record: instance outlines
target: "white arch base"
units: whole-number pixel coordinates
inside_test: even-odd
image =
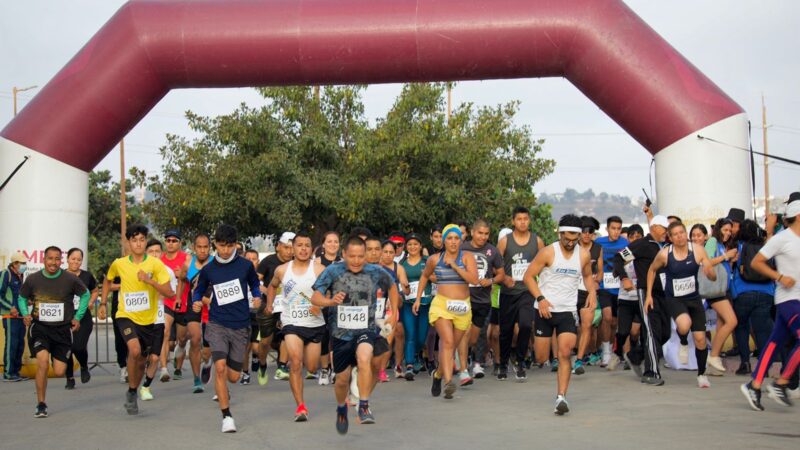
[[[703,223],[712,225],[719,217],[725,217],[731,207],[743,209],[748,217],[752,217],[752,193],[749,154],[744,149],[748,148],[748,119],[744,113],[721,120],[681,139],[655,154],[657,199],[655,198],[657,214],[679,216],[687,224]],[[728,144],[726,145],[698,138],[698,134]]]
[[[6,139],[0,138],[0,183],[5,180],[18,164],[28,155],[28,160],[0,193],[0,263],[4,269],[15,251],[24,252],[29,258],[29,272],[43,267],[43,251],[47,246],[56,245],[65,251],[72,247],[77,247],[87,251],[88,213],[88,173],[82,171]],[[85,267],[88,260],[88,256],[84,261]]]

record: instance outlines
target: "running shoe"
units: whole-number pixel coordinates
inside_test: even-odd
[[[761,389],[757,390],[752,387],[751,383],[745,383],[740,386],[740,390],[747,400],[751,408],[756,411],[764,411],[764,408],[761,403]]]
[[[249,385],[251,380],[251,376],[250,373],[246,372],[242,372],[239,382],[240,385]]]
[[[67,378],[65,388],[67,390],[71,390],[75,389],[75,379],[73,378]]]
[[[45,403],[41,402],[37,405],[34,415],[35,418],[46,418],[48,417],[47,406]]]
[[[181,380],[183,378],[182,375],[182,370],[180,369],[174,369],[173,374],[173,379],[177,380]]]
[[[699,375],[698,377],[697,375],[697,380],[698,388],[710,388],[711,386],[708,377],[705,375]]]
[[[551,368],[551,372],[557,372],[558,370],[559,364],[559,360],[556,358],[554,358],[551,362],[550,366]]]
[[[569,412],[569,407],[568,403],[566,399],[563,395],[558,395],[556,399],[554,413],[557,415],[563,415]]]
[[[687,345],[680,345],[678,355],[680,364],[685,365],[687,365],[689,361],[689,346]]]
[[[516,367],[515,373],[515,377],[518,382],[526,381],[527,377],[527,376],[525,368],[523,364],[518,364]]]
[[[212,401],[218,402],[219,400],[219,398],[217,394],[216,394],[212,397]],[[232,399],[232,396],[230,390],[228,390],[229,404]]]
[[[664,384],[665,383],[663,379],[654,375],[646,375],[641,378],[641,383],[653,386],[660,386]]]
[[[465,371],[459,373],[459,382],[460,386],[468,386],[473,384],[473,378],[472,378],[467,370],[463,370]]]
[[[717,376],[722,376],[727,371],[724,365],[721,357],[713,357],[709,356],[707,361],[707,365],[710,370],[707,371],[708,375]]]
[[[168,371],[166,367],[162,367],[160,371],[160,381],[163,382],[167,382],[171,379]]]
[[[267,366],[263,366],[259,366],[257,374],[258,380],[259,385],[267,385],[268,383],[269,378],[267,370]]]
[[[736,375],[743,376],[747,376],[751,375],[752,371],[751,366],[749,362],[744,362],[746,363],[741,363],[739,367],[735,372]]]
[[[212,364],[210,360],[209,361],[203,362],[201,366],[201,381],[204,385],[208,384],[211,378],[211,374]]]
[[[297,407],[297,408],[295,412],[294,421],[297,422],[304,422],[308,420],[308,411],[303,403]]]
[[[289,379],[289,375],[288,371],[285,367],[281,367],[279,366],[276,370],[275,372],[274,379],[279,380],[284,380],[284,381]]]
[[[573,366],[572,373],[577,375],[581,375],[585,373],[584,362],[582,359],[576,359],[576,360]]]
[[[331,384],[330,383],[330,372],[331,372],[329,368],[323,368],[319,370],[318,379],[318,384],[322,386]]]
[[[787,385],[780,385],[773,381],[772,383],[767,384],[766,388],[768,396],[777,402],[778,404],[789,407],[793,406],[793,402],[789,397],[788,392]]]
[[[599,365],[600,361],[602,360],[602,356],[600,354],[596,353],[591,353],[593,354],[590,354],[586,365],[593,366]]]
[[[407,365],[404,375],[404,378],[408,381],[413,381],[415,376],[414,367],[413,365]]]
[[[2,380],[3,378],[3,382],[15,382],[19,381],[18,378],[18,377],[11,375],[4,374]]]
[[[358,413],[359,423],[364,424],[374,424],[375,422],[374,416],[373,416],[369,407],[363,407],[359,406]]]
[[[403,369],[402,369],[400,365],[396,365],[394,369],[395,377],[397,379],[403,378],[405,377],[405,373]]]
[[[378,378],[381,383],[389,382],[390,380],[387,374],[385,369],[382,369],[379,371]]]
[[[81,384],[85,384],[89,382],[91,378],[91,375],[88,367],[81,367]]]
[[[797,388],[793,389],[787,389],[788,397],[790,399],[800,399],[800,388]]]
[[[348,420],[347,413],[348,415],[347,405],[342,407],[337,407],[337,411],[336,428],[337,432],[341,435],[347,434],[349,423],[348,425]]]
[[[438,397],[441,395],[442,387],[442,379],[440,375],[435,370],[432,377],[433,381],[432,382],[431,393],[433,397]]]
[[[606,367],[608,371],[615,371],[621,362],[619,356],[613,353],[610,357]]]
[[[154,398],[149,387],[142,386],[139,391],[139,395],[141,400],[144,401],[150,401]]]
[[[131,392],[129,389],[126,393],[126,401],[124,406],[128,415],[137,415],[138,413],[137,395],[135,391]]]
[[[457,385],[451,380],[450,382],[446,383],[444,390],[444,398],[447,399],[451,399],[453,398],[453,394],[455,393],[457,389]]]
[[[473,366],[473,374],[474,378],[479,379],[483,378],[485,375],[485,370],[481,364],[477,362],[475,362]]]
[[[193,393],[197,394],[205,392],[204,391],[204,387],[201,381],[198,377],[195,377],[195,379],[193,387]]]
[[[502,381],[507,379],[508,377],[508,373],[507,375],[508,370],[506,365],[502,364],[501,364],[498,369],[497,375],[496,376],[497,380]]]
[[[173,361],[174,369],[178,370],[181,367],[178,367],[177,360],[185,356],[185,347],[182,347],[178,346],[175,351],[174,353],[174,357]]]
[[[237,430],[233,417],[229,416],[223,417],[221,431],[224,433],[235,433]]]
[[[120,370],[120,375],[119,379],[120,383],[125,384],[129,383],[128,382],[128,375],[127,368],[123,366]]]
[[[260,364],[259,360],[257,356],[255,356],[251,358],[251,372],[255,373],[258,369]]]
[[[307,372],[305,378],[307,380],[316,379],[317,377],[317,376],[316,372]]]
[[[630,358],[628,353],[627,352],[624,356],[625,361],[628,366],[633,370],[638,378],[642,378],[643,374],[642,370],[641,365],[635,364],[632,362]]]

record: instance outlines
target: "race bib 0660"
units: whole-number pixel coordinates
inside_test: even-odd
[[[368,328],[368,316],[369,310],[367,305],[359,306],[349,306],[339,305],[337,309],[337,317],[338,327],[344,329],[359,330]]]
[[[144,291],[140,291],[138,292],[128,292],[124,293],[124,299],[123,299],[126,312],[138,312],[150,310],[150,300],[148,292]]]
[[[213,287],[217,302],[221,306],[245,299],[239,280],[231,280],[225,283],[215,284]]]
[[[446,307],[447,311],[452,313],[456,315],[463,315],[470,311],[470,305],[468,301],[464,300],[447,300]]]
[[[46,322],[60,322],[64,321],[64,316],[65,312],[63,303],[39,303],[39,321]]]
[[[676,297],[680,297],[690,295],[696,293],[696,284],[695,277],[691,276],[686,278],[674,279],[672,280],[673,294]]]

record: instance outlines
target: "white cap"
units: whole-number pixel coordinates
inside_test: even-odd
[[[661,226],[665,228],[665,229],[669,227],[669,221],[666,216],[661,215],[657,215],[653,217],[653,218],[650,222],[650,227],[655,226]]]
[[[511,233],[512,233],[512,229],[508,228],[504,228],[499,231],[498,240],[498,241],[503,239],[506,236]]]
[[[288,245],[292,243],[292,240],[296,237],[295,233],[287,231],[287,232],[282,233],[282,234],[279,239],[279,243]]]
[[[17,262],[22,263],[24,264],[28,262],[28,258],[21,252],[16,252],[11,258],[11,262],[12,264]]]
[[[800,214],[800,200],[796,200],[791,202],[786,206],[785,215],[787,217],[794,217]]]

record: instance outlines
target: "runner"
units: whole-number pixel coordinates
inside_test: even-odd
[[[437,224],[432,227],[430,233],[430,244],[425,247],[423,254],[425,256],[430,256],[443,251],[442,226]]]
[[[382,242],[381,249],[380,265],[388,272],[397,286],[400,294],[404,296],[410,294],[409,283],[404,267],[396,262],[398,246],[394,241],[387,240]],[[387,339],[394,352],[394,368],[395,378],[404,378],[403,363],[405,357],[404,352],[405,338],[404,333],[404,329],[401,322],[397,321],[393,333]],[[379,328],[392,312],[379,305],[376,318]],[[389,380],[384,368],[379,372],[379,381],[384,382],[390,381]],[[381,357],[382,361],[384,367],[388,365],[391,354],[387,353]],[[402,237],[404,245],[406,239]],[[403,307],[401,302],[398,307]]]
[[[689,241],[686,227],[680,222],[671,223],[667,230],[672,244],[659,252],[649,269],[647,275],[647,293],[644,307],[645,313],[654,307],[653,287],[657,274],[663,269],[665,276],[663,280],[665,299],[664,305],[675,322],[677,333],[681,340],[679,359],[682,364],[688,364],[688,342],[687,338],[690,328],[693,335],[698,369],[697,383],[699,388],[709,388],[710,384],[705,372],[708,353],[706,346],[705,310],[699,294],[697,276],[700,267],[711,282],[716,280],[716,275],[703,247]]]
[[[30,354],[36,358],[37,368],[35,379],[38,404],[33,417],[40,418],[48,417],[46,401],[47,374],[52,356],[53,370],[56,376],[64,376],[67,364],[71,363],[72,334],[79,330],[81,321],[86,312],[91,294],[76,275],[61,270],[62,252],[58,247],[52,246],[44,250],[44,269],[29,275],[20,288],[17,307],[28,329],[28,342]],[[75,310],[73,300],[74,296],[80,296],[79,308]],[[32,302],[33,308],[29,312],[28,301]]]
[[[625,346],[635,347],[637,344],[642,318],[640,310],[638,293],[635,287],[637,280],[633,262],[625,262],[624,268],[628,279],[632,282],[628,289],[620,288],[618,292],[617,313],[618,323],[616,333],[616,342],[613,353],[607,366],[608,371],[614,371],[624,358]],[[634,224],[628,228],[628,243],[631,243],[643,237],[644,233],[640,225]],[[630,344],[626,343],[630,335]]]
[[[356,236],[347,240],[344,250],[344,264],[332,264],[320,275],[313,287],[314,291],[311,301],[315,306],[335,308],[335,314],[331,314],[328,326],[331,332],[337,406],[336,430],[342,435],[348,432],[348,410],[346,402],[349,388],[352,367],[358,366],[358,387],[360,398],[358,408],[359,421],[363,424],[375,423],[369,404],[369,397],[375,384],[374,374],[381,368],[378,356],[389,351],[389,343],[383,335],[397,323],[399,296],[396,286],[386,271],[375,265],[366,263],[366,247],[364,241]],[[379,330],[375,322],[379,299],[386,296],[387,291],[390,302],[388,306],[393,312],[384,330]]]
[[[406,362],[404,377],[407,381],[413,381],[415,376],[422,369],[422,361],[419,355],[425,343],[429,329],[428,314],[431,300],[430,291],[430,286],[427,286],[421,297],[421,301],[419,309],[419,314],[415,315],[412,311],[412,307],[417,295],[420,278],[428,257],[422,255],[422,240],[419,235],[412,233],[406,237],[406,254],[401,264],[406,273],[409,284],[409,293],[405,296],[405,303],[401,309],[401,318],[405,334],[405,347],[404,351]]]
[[[97,284],[96,280],[92,274],[86,271],[81,269],[83,258],[83,251],[77,248],[73,248],[67,251],[67,263],[68,267],[67,272],[77,276],[80,279],[90,292],[90,297],[86,312],[80,320],[80,326],[77,331],[73,333],[72,349],[72,353],[79,364],[81,372],[81,384],[89,383],[91,377],[88,365],[88,352],[87,348],[89,339],[93,328],[93,319],[91,314],[88,310],[90,306],[95,304],[98,294]],[[66,367],[66,389],[71,390],[75,388],[74,367],[70,358]],[[73,299],[74,310],[79,312],[80,306],[80,297],[76,295]]]
[[[434,326],[439,337],[439,366],[434,373],[431,391],[432,396],[437,397],[441,394],[443,380],[445,385],[445,399],[452,399],[457,387],[452,380],[456,345],[459,343],[471,326],[471,308],[469,284],[478,284],[478,274],[474,256],[461,250],[462,235],[459,226],[451,223],[443,229],[444,251],[429,257],[420,279],[416,299],[412,309],[415,314],[419,314],[422,296],[431,276],[435,274],[438,291],[431,304],[429,312],[429,322]]]
[[[613,275],[613,259],[616,254],[628,245],[628,239],[620,236],[622,228],[622,219],[618,216],[609,216],[607,220],[606,236],[599,237],[595,241],[602,249],[602,278],[600,282],[600,288],[597,292],[598,303],[601,309],[602,315],[601,323],[598,332],[602,354],[601,367],[607,367],[612,357],[611,339],[617,326],[618,312],[618,300],[620,280]]]
[[[163,328],[156,325],[158,310],[158,296],[169,297],[176,295],[170,286],[170,277],[166,267],[159,259],[150,257],[145,253],[148,230],[144,225],[134,225],[127,228],[126,236],[131,252],[130,256],[116,259],[109,268],[103,282],[101,300],[98,315],[101,321],[106,317],[106,299],[113,279],[120,277],[120,303],[116,314],[117,321],[128,349],[128,389],[126,396],[125,409],[129,415],[138,415],[137,390],[143,378],[146,378],[138,394],[144,402],[153,399],[149,388],[155,375],[163,342]],[[145,373],[145,362],[150,362]]]
[[[587,351],[592,338],[596,312],[595,307],[589,308],[587,302],[589,290],[583,279],[579,279],[578,298],[577,303],[580,326],[579,330],[578,347],[573,373],[578,375],[585,374],[585,365],[593,365],[601,361],[592,350],[588,356]],[[582,248],[588,251],[590,256],[595,292],[603,278],[601,269],[603,265],[603,251],[601,246],[594,242],[595,231],[599,228],[599,222],[593,217],[581,216],[582,227],[581,238],[579,243]]]
[[[6,270],[0,271],[0,314],[7,317],[3,317],[2,324],[5,332],[4,351],[4,367],[3,382],[13,382],[27,380],[27,377],[22,377],[19,373],[22,367],[26,329],[17,307],[19,291],[23,283],[23,275],[26,271],[28,259],[23,253],[17,251],[11,258]]]
[[[268,310],[272,309],[276,291],[279,287],[283,288],[284,311],[281,316],[282,330],[288,351],[291,389],[297,405],[294,417],[295,422],[303,422],[308,420],[308,411],[304,401],[302,371],[304,363],[308,372],[313,373],[317,370],[325,328],[325,320],[319,307],[311,305],[310,299],[313,294],[312,286],[324,269],[323,264],[315,264],[312,259],[312,245],[310,235],[298,231],[293,240],[293,260],[278,267],[272,280],[267,294]]]
[[[500,361],[500,350],[499,337],[500,333],[499,322],[499,296],[502,284],[495,284],[492,288],[491,307],[489,318],[489,325],[487,329],[487,342],[491,350],[493,366],[492,375],[496,377],[499,373]],[[498,243],[505,237],[513,231],[509,228],[502,228],[498,234]]]
[[[237,231],[233,226],[223,224],[218,227],[214,236],[214,242],[216,253],[215,259],[201,269],[192,299],[194,312],[199,313],[204,303],[209,307],[209,319],[206,329],[205,336],[209,343],[216,373],[215,382],[215,389],[222,415],[222,433],[229,433],[237,431],[230,409],[230,395],[225,381],[235,384],[239,381],[244,362],[242,358],[249,342],[250,324],[249,312],[251,306],[248,302],[246,292],[251,292],[254,299],[253,304],[257,309],[261,303],[258,277],[252,263],[236,254]],[[205,291],[210,288],[212,292],[209,301],[203,299]]]
[[[586,308],[594,310],[596,303],[596,296],[591,258],[588,250],[577,245],[584,227],[580,217],[573,215],[565,215],[559,221],[559,241],[550,245],[538,253],[524,275],[525,283],[531,295],[536,298],[535,353],[538,364],[544,364],[550,354],[552,336],[555,331],[558,357],[557,394],[554,411],[555,415],[563,415],[569,412],[569,407],[566,397],[570,379],[572,350],[576,344],[576,327],[578,319],[578,289],[581,278],[588,290]]]
[[[165,299],[159,294],[158,301],[158,308],[155,325],[165,335],[167,331],[166,326]],[[159,357],[159,362],[161,366],[161,381],[166,383],[170,379],[169,375],[166,371],[167,362],[168,344],[165,340],[162,344],[161,354]],[[163,250],[163,246],[161,242],[155,239],[152,239],[147,242],[146,252],[148,256],[157,259],[161,259]],[[174,292],[178,293],[178,280],[171,268],[167,267],[170,279],[170,287]]]
[[[764,410],[760,402],[761,388],[776,350],[780,351],[789,337],[794,336],[796,340],[793,347],[785,359],[783,368],[777,380],[767,384],[768,395],[781,405],[789,406],[793,404],[788,392],[789,381],[797,370],[800,363],[800,284],[796,284],[800,277],[800,212],[800,200],[793,200],[786,207],[784,221],[786,229],[769,239],[753,259],[751,265],[755,271],[776,282],[775,304],[776,316],[774,327],[767,343],[760,355],[753,372],[751,382],[741,386],[741,390],[746,397],[753,410]],[[770,267],[766,260],[774,259],[776,268]],[[775,223],[768,223],[769,228]]]
[[[257,320],[257,309],[250,308],[250,345],[247,346],[243,360],[245,363],[239,383],[242,385],[250,385],[251,377],[250,371],[257,373],[259,366],[258,352],[259,346],[259,326]],[[255,271],[259,262],[259,254],[255,249],[247,248],[244,253],[244,258],[251,262]],[[248,294],[248,302],[252,304],[252,296]],[[246,365],[247,361],[251,362],[250,366]]]
[[[342,261],[340,254],[340,235],[335,231],[329,231],[323,237],[322,253],[318,259],[318,261],[322,266],[327,267],[334,263]],[[320,371],[318,377],[318,385],[327,385],[331,384],[333,374],[330,366],[331,362],[330,349],[330,330],[326,327],[321,349],[320,366]]]
[[[167,363],[170,352],[175,350],[177,338],[177,326],[185,327],[185,323],[175,324],[175,310],[185,311],[189,289],[189,284],[184,281],[185,275],[183,271],[188,263],[188,255],[182,251],[181,233],[177,230],[167,230],[164,235],[167,250],[160,256],[160,260],[169,268],[178,281],[175,297],[164,298],[164,341],[160,359],[161,368],[160,375],[160,382],[169,382],[170,377],[167,367]],[[171,333],[174,328],[176,333]]]
[[[488,222],[482,219],[478,219],[473,224],[471,233],[472,239],[462,244],[462,250],[471,253],[475,259],[478,273],[478,283],[470,286],[470,301],[472,309],[472,326],[458,347],[460,363],[461,385],[469,384],[471,380],[466,369],[468,359],[468,355],[472,354],[472,372],[475,378],[484,378],[485,371],[481,363],[485,360],[485,354],[476,347],[482,330],[485,326],[491,310],[491,297],[493,285],[502,283],[505,276],[504,261],[498,249],[487,241],[491,231]]]
[[[395,231],[390,234],[388,240],[395,244],[395,253],[394,262],[400,262],[405,256],[405,246],[406,242],[405,235],[401,232]]]
[[[520,382],[527,378],[523,362],[526,358],[534,317],[533,299],[523,281],[523,276],[540,249],[544,248],[544,242],[534,233],[530,231],[530,213],[527,208],[519,206],[512,211],[513,232],[498,242],[498,249],[504,258],[504,279],[500,294],[499,324],[500,328],[500,365],[497,376],[498,381],[507,379],[509,357],[511,356],[515,325],[517,325],[516,366],[515,377]]]
[[[288,231],[281,234],[275,248],[276,252],[262,259],[257,269],[258,276],[264,284],[261,288],[263,304],[256,316],[259,326],[260,339],[258,357],[259,361],[258,380],[260,385],[268,384],[267,359],[270,348],[275,347],[278,351],[278,359],[277,368],[274,375],[274,380],[289,380],[288,355],[282,332],[278,328],[283,310],[283,295],[280,290],[276,292],[276,300],[273,306],[274,310],[266,310],[266,296],[269,283],[274,277],[275,269],[291,260],[293,250],[292,241],[296,234]]]

